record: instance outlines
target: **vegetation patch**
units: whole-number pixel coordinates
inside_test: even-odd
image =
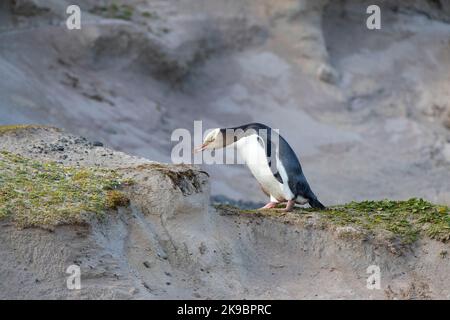
[[[107,192],[106,197],[106,206],[107,208],[116,209],[119,207],[125,207],[129,205],[130,201],[128,197],[122,192],[117,190],[111,190]]]
[[[327,210],[318,211],[310,208],[304,209],[297,208],[291,213],[285,213],[280,210],[275,209],[263,210],[242,210],[226,205],[219,205],[215,207],[225,214],[254,214],[273,217],[286,217],[292,220],[298,221],[303,217],[307,218],[313,215],[319,215],[320,221],[328,225],[343,227],[354,227],[358,230],[366,231],[373,234],[382,233],[386,233],[386,231],[394,237],[398,238],[405,244],[412,243],[418,239],[420,235],[425,235],[430,238],[445,242],[450,241],[450,209],[446,206],[433,204],[423,199],[413,198],[405,201],[397,201],[389,200],[373,201],[351,202],[347,204],[329,207]]]
[[[21,227],[31,227],[35,226],[48,227],[65,224],[77,224],[86,222],[88,217],[93,215],[99,218],[103,217],[108,209],[115,209],[119,206],[124,206],[128,205],[129,200],[119,189],[130,181],[122,178],[120,174],[113,170],[100,168],[86,168],[64,166],[53,162],[39,162],[19,155],[4,151],[0,151],[0,218],[9,218]]]
[[[148,11],[144,11],[140,14],[144,17],[147,18],[159,19],[159,17],[157,13]]]
[[[92,13],[102,16],[106,18],[119,19],[126,20],[128,21],[132,19],[134,13],[134,9],[133,6],[124,4],[112,3],[111,5],[107,6],[96,6],[91,10],[91,14]]]
[[[420,234],[424,234],[431,238],[445,242],[450,239],[450,209],[446,206],[436,205],[422,199],[413,198],[405,201],[396,201],[388,200],[374,201],[352,202],[342,206],[335,206],[326,211],[322,211],[324,218],[338,225],[356,225],[370,231],[375,231],[379,229],[390,231],[395,235],[400,237],[405,243],[412,243],[418,238]]]
[[[49,127],[37,125],[3,125],[1,126],[0,127],[0,135],[2,135],[8,133],[22,131],[20,130],[34,129],[49,128]]]
[[[178,189],[185,195],[189,195],[193,193],[198,193],[202,191],[202,183],[199,179],[198,175],[200,172],[209,175],[203,171],[195,171],[191,166],[183,165],[172,166],[156,163],[148,164],[137,166],[137,170],[148,169],[157,171],[167,177],[170,181],[174,189]]]

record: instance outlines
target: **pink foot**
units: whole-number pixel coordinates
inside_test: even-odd
[[[288,212],[292,211],[295,205],[295,201],[293,200],[289,200],[287,203],[286,208],[285,206],[285,210],[284,208],[283,211]]]
[[[271,209],[276,207],[277,203],[278,202],[270,202],[263,207],[260,209]]]

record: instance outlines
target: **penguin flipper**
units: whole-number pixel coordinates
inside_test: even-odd
[[[272,161],[270,160],[268,160],[268,165],[273,175],[277,180],[279,182],[282,184],[283,184],[283,180],[280,174],[276,168],[276,166],[272,165]]]
[[[283,185],[283,180],[278,170],[278,166],[277,161],[279,161],[276,156],[276,150],[277,146],[269,139],[270,143],[268,143],[266,150],[266,155],[268,159],[268,164],[271,171],[273,175],[277,180],[279,182]]]

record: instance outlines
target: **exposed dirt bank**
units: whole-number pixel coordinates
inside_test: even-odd
[[[57,161],[66,166],[84,167],[89,166],[115,169],[134,182],[122,190],[130,199],[130,205],[106,212],[102,220],[92,215],[84,224],[57,226],[48,230],[37,228],[19,229],[12,219],[2,219],[0,223],[0,298],[42,298],[47,299],[70,298],[128,298],[132,299],[177,298],[247,298],[279,299],[290,298],[348,298],[379,299],[450,298],[450,290],[448,244],[422,237],[412,244],[404,244],[382,230],[368,234],[352,227],[325,224],[319,213],[302,210],[287,214],[274,211],[255,213],[228,207],[209,207],[208,175],[193,167],[165,165],[117,152],[86,140],[51,128],[24,128],[3,133],[0,140],[0,149],[41,161]],[[67,290],[65,269],[73,264],[81,266],[81,290]],[[378,265],[381,272],[381,290],[369,290],[366,286],[369,265]]]

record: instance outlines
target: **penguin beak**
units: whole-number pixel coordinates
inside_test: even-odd
[[[194,147],[193,153],[201,152],[201,151],[205,150],[205,149],[208,145],[208,143],[203,143],[202,145],[195,148]]]

